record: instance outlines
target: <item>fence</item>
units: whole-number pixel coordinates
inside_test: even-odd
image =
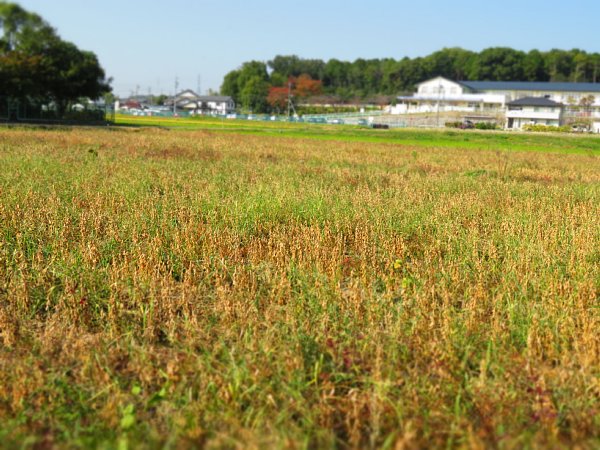
[[[461,111],[447,111],[412,114],[391,114],[385,111],[374,110],[362,112],[319,114],[307,114],[300,116],[295,116],[260,114],[252,114],[204,115],[195,117],[212,117],[220,119],[232,119],[271,122],[290,122],[310,124],[349,125],[376,128],[443,128],[447,122],[463,121],[467,119],[477,122],[483,121],[488,122],[503,123],[503,118],[495,111],[485,111],[486,115],[467,116]],[[153,117],[174,117],[172,111],[145,109],[147,110],[120,110],[118,114],[127,115]],[[191,117],[194,115],[179,110],[176,117],[183,118]]]
[[[113,108],[109,106],[90,104],[78,104],[72,105],[65,111],[61,113],[49,102],[42,102],[30,100],[20,100],[4,97],[0,97],[0,121],[9,122],[64,124],[104,124],[108,122],[114,122],[115,113]]]

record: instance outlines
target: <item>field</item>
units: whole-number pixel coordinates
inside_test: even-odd
[[[599,448],[600,436],[600,138],[491,133],[364,130],[344,128],[199,121],[173,129],[147,128],[71,129],[2,128],[0,136],[0,447],[13,448],[469,448]],[[129,125],[161,125],[140,120]]]

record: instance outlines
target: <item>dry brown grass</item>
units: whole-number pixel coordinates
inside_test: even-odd
[[[324,448],[495,448],[591,448],[600,443],[600,161],[598,155],[560,155],[228,135],[215,132],[151,131],[40,131],[0,130],[0,440],[10,446],[19,443],[40,448],[130,445],[153,447]]]

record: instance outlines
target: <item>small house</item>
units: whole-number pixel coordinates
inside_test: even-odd
[[[506,129],[521,129],[526,125],[532,125],[539,124],[549,126],[560,126],[562,122],[563,105],[546,97],[524,97],[507,103],[506,120]]]

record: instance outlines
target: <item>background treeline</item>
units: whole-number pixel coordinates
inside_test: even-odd
[[[328,100],[347,102],[355,100],[372,100],[383,95],[395,95],[405,92],[412,92],[416,84],[429,78],[439,75],[455,80],[596,82],[600,80],[600,54],[587,52],[578,49],[541,51],[533,50],[526,52],[504,47],[495,47],[476,52],[458,48],[446,48],[424,57],[396,59],[358,59],[353,62],[336,60],[304,59],[297,56],[277,56],[267,63],[256,61],[248,62],[225,76],[221,89],[222,94],[232,96],[236,102],[244,108],[259,111],[276,108],[267,101],[271,88],[286,86],[290,77],[296,78],[305,75],[322,83],[321,94]]]
[[[56,31],[39,15],[27,11],[17,4],[0,1],[0,98],[4,104],[6,99],[34,104],[53,104],[61,116],[70,105],[82,98],[96,99],[110,92],[110,80],[106,78],[105,73],[94,52],[80,50],[75,44],[62,40]]]

